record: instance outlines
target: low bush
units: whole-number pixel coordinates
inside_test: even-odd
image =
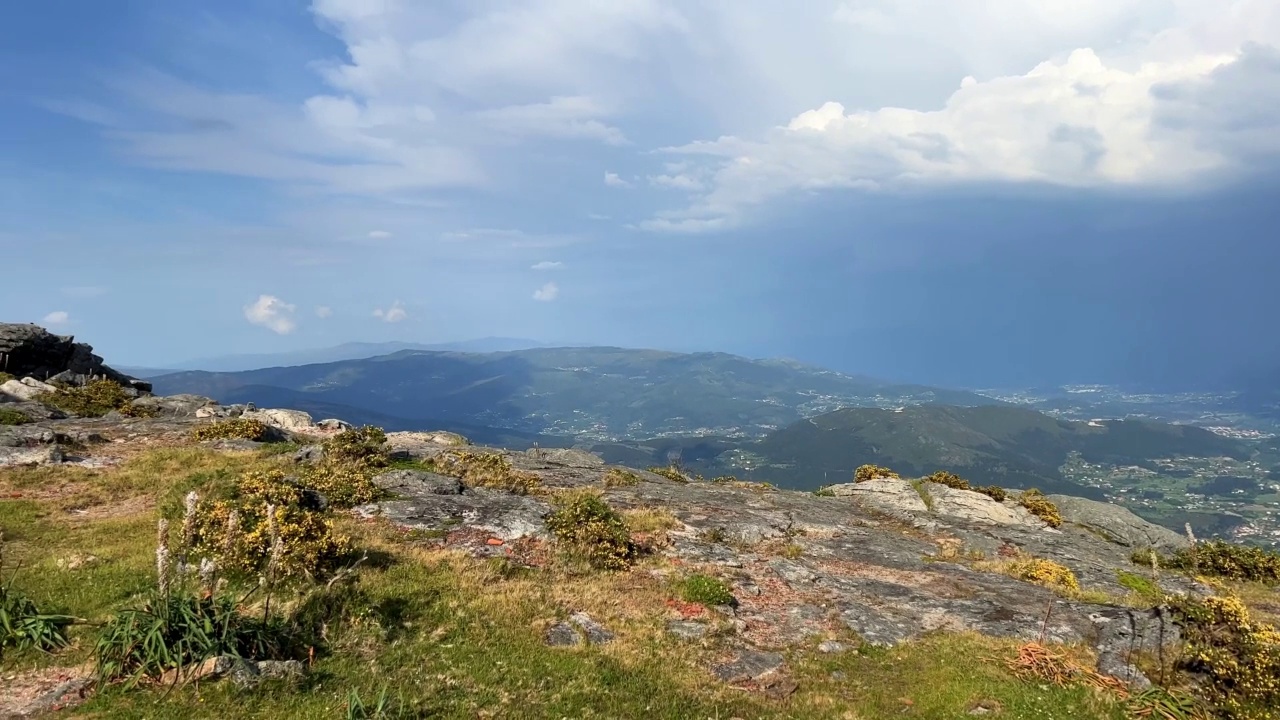
[[[864,482],[876,479],[898,479],[900,476],[894,471],[888,468],[869,464],[864,464],[856,469],[853,478],[855,482]]]
[[[627,469],[614,467],[607,470],[602,477],[602,482],[605,488],[609,488],[633,486],[639,484],[640,478],[637,474]]]
[[[999,486],[992,485],[971,488],[976,492],[983,494],[998,502],[1003,502],[1007,497],[1007,491]]]
[[[835,497],[835,493],[833,489],[829,486],[823,486],[812,492],[815,496],[824,497]]]
[[[190,435],[195,441],[224,440],[240,439],[254,441],[264,441],[269,435],[269,428],[264,422],[255,419],[234,418],[218,421],[195,428]]]
[[[373,501],[381,496],[382,492],[372,480],[371,468],[359,464],[331,462],[326,455],[325,461],[314,465],[304,466],[300,469],[300,481],[302,485],[323,495],[330,505],[339,508],[348,508]]]
[[[15,375],[5,372],[0,372],[0,384],[16,379]]]
[[[1200,688],[1222,716],[1235,720],[1276,720],[1280,713],[1280,631],[1271,625],[1252,619],[1247,608],[1239,599],[1231,596],[1199,599],[1183,596],[1169,598],[1171,610],[1182,629],[1186,650],[1179,662],[1181,668],[1204,678]]]
[[[112,411],[126,411],[133,400],[123,387],[114,381],[103,379],[91,381],[83,386],[69,386],[57,387],[54,391],[42,393],[36,397],[37,401],[56,408],[70,414],[82,417],[100,417]]]
[[[681,599],[687,602],[698,603],[711,607],[718,606],[733,605],[736,601],[730,589],[721,581],[713,577],[703,574],[693,574],[680,581],[679,588]]]
[[[571,557],[582,559],[593,568],[604,570],[624,570],[630,567],[637,555],[637,549],[630,536],[625,519],[597,495],[589,491],[578,490],[559,493],[553,499],[554,510],[545,518],[547,527]]]
[[[1018,501],[1020,505],[1052,527],[1056,528],[1061,526],[1062,519],[1057,506],[1047,499],[1041,491],[1033,488],[1027,490],[1020,494]]]
[[[237,479],[230,497],[205,501],[196,506],[190,521],[190,545],[197,556],[215,560],[222,571],[256,577],[275,556],[276,570],[283,576],[312,576],[325,574],[335,569],[350,552],[349,540],[333,531],[331,521],[320,512],[304,506],[303,489],[286,481],[282,470],[247,473]],[[273,548],[273,529],[280,542],[279,548]]]
[[[506,456],[497,453],[475,452],[468,450],[448,450],[425,462],[425,468],[431,471],[459,478],[465,485],[490,488],[520,495],[526,495],[541,489],[540,477],[534,474],[514,469]]]
[[[1257,547],[1240,545],[1218,540],[1213,540],[1195,544],[1177,551],[1170,557],[1162,557],[1159,563],[1165,567],[1206,575],[1244,581],[1253,581],[1271,584],[1280,583],[1280,553]]]
[[[686,474],[679,468],[674,465],[666,466],[655,466],[647,468],[649,472],[679,483],[689,483],[692,478]]]
[[[923,478],[924,481],[940,484],[958,490],[971,490],[973,489],[968,481],[953,473],[939,470]]]
[[[13,426],[25,424],[32,422],[31,418],[19,411],[8,408],[0,407],[0,426]]]
[[[1013,561],[1010,565],[1011,574],[1020,579],[1052,589],[1066,591],[1080,591],[1079,581],[1070,569],[1053,561],[1041,558],[1026,558]]]
[[[383,429],[373,426],[364,426],[360,428],[346,430],[324,441],[325,459],[337,463],[347,463],[370,468],[386,467],[389,463],[386,447],[387,438]]]

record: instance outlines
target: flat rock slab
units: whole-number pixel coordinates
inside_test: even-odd
[[[549,646],[558,647],[569,647],[607,644],[616,638],[615,634],[611,632],[585,612],[574,612],[568,620],[552,624],[545,633],[545,641]]]
[[[750,650],[744,650],[735,658],[727,662],[718,664],[713,667],[714,674],[723,681],[729,683],[740,683],[757,680],[778,671],[783,667],[785,660],[781,653]]]
[[[354,509],[356,513],[365,518],[382,517],[402,527],[413,529],[447,531],[468,528],[484,531],[499,539],[510,541],[525,537],[543,537],[547,535],[544,518],[552,510],[548,504],[538,499],[479,488],[470,490],[465,494],[438,494],[435,490],[439,486],[423,483],[416,487],[401,485],[402,498],[363,505]]]
[[[672,620],[667,623],[666,629],[668,633],[676,637],[687,640],[695,640],[703,638],[709,633],[710,627],[707,623],[694,621]]]

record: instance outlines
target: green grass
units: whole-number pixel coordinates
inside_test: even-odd
[[[1004,708],[1000,717],[1114,718],[1113,708],[1084,690],[1048,688],[1019,681],[1002,666],[1018,644],[970,635],[937,635],[887,651],[870,648],[832,658],[801,647],[788,652],[788,663],[800,689],[786,701],[726,687],[714,679],[707,668],[732,651],[723,639],[688,644],[666,635],[668,583],[643,571],[578,575],[551,568],[510,572],[504,563],[475,560],[406,540],[404,535],[380,523],[360,522],[338,515],[338,527],[375,558],[356,571],[356,584],[301,690],[270,682],[253,691],[238,690],[228,682],[204,683],[171,690],[110,688],[68,714],[117,718],[198,717],[283,719],[344,717],[352,693],[371,702],[384,691],[398,702],[402,717],[622,718],[894,718],[904,716],[964,719],[977,702],[994,701]],[[171,512],[187,490],[213,491],[227,486],[239,472],[272,468],[289,460],[253,452],[218,452],[201,447],[152,450],[117,468],[95,471],[67,468],[8,471],[0,477],[0,497],[62,487],[63,495],[0,500],[0,525],[24,566],[15,586],[47,612],[62,612],[98,622],[135,603],[154,583],[154,524],[157,512]],[[569,649],[546,647],[542,633],[548,624],[577,610],[585,610],[618,635],[608,645]],[[53,655],[22,653],[6,658],[6,675],[46,665],[73,666],[87,660],[98,628],[82,624],[71,628],[71,647]],[[646,509],[644,518],[626,518],[656,528],[672,526],[674,518]],[[74,570],[59,566],[58,560],[91,553],[97,559]],[[95,512],[80,516],[67,510],[87,507]]]
[[[12,426],[30,423],[31,419],[25,414],[16,410],[9,408],[0,407],[0,426],[7,425]]]

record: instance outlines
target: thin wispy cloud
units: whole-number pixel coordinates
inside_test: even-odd
[[[552,282],[548,282],[536,290],[532,296],[534,300],[542,302],[550,302],[555,300],[559,296],[560,290],[556,283]]]
[[[531,266],[531,269],[537,271],[545,271],[562,269],[565,265],[561,262],[557,261],[541,261]]]
[[[377,308],[372,312],[373,316],[387,323],[398,323],[408,318],[408,314],[402,302],[398,300],[392,303],[388,308]]]
[[[42,323],[51,326],[62,326],[69,323],[70,317],[68,311],[54,311],[45,315],[42,319]]]

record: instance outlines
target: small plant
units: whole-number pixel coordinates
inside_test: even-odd
[[[815,496],[824,497],[835,497],[835,493],[833,489],[829,486],[823,486],[812,492]]]
[[[855,482],[864,482],[876,479],[899,479],[899,474],[888,468],[869,464],[865,464],[856,468],[853,478]]]
[[[1134,593],[1141,601],[1154,605],[1159,603],[1163,600],[1164,592],[1154,580],[1145,576],[1121,570],[1116,570],[1117,583]]]
[[[637,549],[632,541],[624,519],[595,493],[581,490],[560,493],[553,498],[554,509],[546,518],[547,527],[571,556],[585,560],[592,568],[604,570],[624,570],[629,568],[636,558]]]
[[[83,386],[62,386],[50,392],[42,393],[36,397],[37,401],[76,416],[85,417],[100,417],[112,411],[124,411],[133,400],[122,386],[110,379],[92,380]]]
[[[691,478],[675,465],[669,465],[667,466],[655,466],[648,468],[649,472],[679,483],[686,484],[690,482]]]
[[[0,660],[8,648],[19,651],[31,649],[47,652],[64,647],[67,643],[66,628],[75,622],[75,617],[42,613],[34,602],[14,588],[17,572],[16,567],[7,580],[0,578]],[[3,570],[3,536],[0,532],[0,570]]]
[[[1047,499],[1041,491],[1033,488],[1027,490],[1020,494],[1018,501],[1020,505],[1052,527],[1056,528],[1061,526],[1062,519],[1057,506]]]
[[[13,426],[25,424],[32,422],[31,418],[19,411],[8,408],[0,407],[0,426]]]
[[[939,470],[923,478],[924,481],[940,484],[958,490],[971,490],[973,489],[968,481],[953,473],[945,471]]]
[[[607,470],[602,477],[602,482],[605,488],[609,488],[633,486],[639,484],[640,478],[637,474],[624,468],[618,468],[614,467]]]
[[[679,592],[682,599],[687,602],[698,603],[710,607],[730,605],[735,605],[736,601],[730,589],[719,579],[703,574],[692,574],[679,582]]]
[[[238,418],[214,422],[194,429],[191,434],[194,440],[199,441],[240,439],[254,441],[264,441],[268,436],[270,431],[267,425],[261,421],[254,419]]]
[[[729,536],[726,530],[722,527],[717,526],[701,531],[698,535],[699,539],[710,544],[726,544],[729,540]]]
[[[16,379],[15,375],[5,372],[0,372],[0,384]]]
[[[974,491],[985,495],[991,498],[997,502],[1003,502],[1007,497],[1007,491],[1003,488],[993,485],[988,486],[974,487]]]
[[[1223,716],[1235,720],[1273,720],[1280,705],[1280,631],[1271,625],[1253,620],[1244,604],[1237,597],[1221,596],[1198,599],[1187,596],[1173,596],[1168,602],[1182,629],[1187,648],[1178,664],[1183,669],[1204,677],[1206,681],[1202,686],[1207,698]]]
[[[353,690],[349,693],[346,705],[346,720],[392,720],[403,716],[403,713],[399,710],[400,704],[389,696],[387,688],[383,687],[375,698],[367,704],[357,691]]]
[[[1010,569],[1014,577],[1052,589],[1066,591],[1080,591],[1079,583],[1074,573],[1068,568],[1050,560],[1039,558],[1025,558],[1013,562]]]
[[[300,482],[306,487],[323,495],[333,507],[348,508],[373,501],[381,496],[382,492],[372,480],[372,473],[369,468],[358,464],[334,462],[326,455],[324,462],[313,465],[303,466],[300,470]]]
[[[1131,696],[1124,701],[1123,706],[1127,717],[1136,719],[1151,718],[1158,720],[1210,720],[1211,716],[1197,699],[1182,692],[1155,686]]]
[[[927,487],[923,481],[912,481],[911,485],[915,490],[928,510],[932,511],[934,508],[934,500]]]

